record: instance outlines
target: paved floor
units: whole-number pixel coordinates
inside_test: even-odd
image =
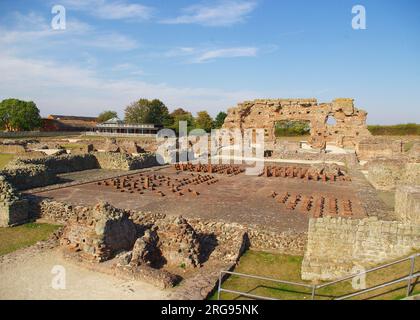
[[[344,201],[350,200],[352,205],[353,217],[358,218],[366,216],[357,196],[352,182],[336,182],[308,181],[296,178],[267,177],[247,176],[243,174],[232,176],[213,174],[219,181],[213,184],[188,185],[183,189],[190,188],[199,193],[199,195],[184,191],[184,195],[180,196],[172,191],[165,183],[154,191],[146,190],[141,195],[136,189],[133,193],[122,192],[111,186],[98,185],[97,183],[91,183],[43,192],[36,195],[76,205],[93,205],[100,201],[107,201],[118,207],[135,210],[160,212],[171,215],[182,215],[186,217],[200,217],[208,219],[220,219],[231,222],[255,224],[281,231],[293,230],[299,232],[306,231],[311,213],[303,210],[303,202],[292,210],[287,208],[289,203],[283,204],[271,196],[274,190],[277,194],[290,193],[290,200],[297,195],[304,197],[325,197],[325,202],[329,203],[330,198],[337,199],[339,212]],[[178,173],[171,167],[160,170],[156,173],[173,179],[194,178],[190,172]],[[158,194],[159,189],[163,192],[164,196]]]

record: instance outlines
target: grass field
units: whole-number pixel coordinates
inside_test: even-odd
[[[385,135],[397,136],[416,135],[420,135],[420,124],[410,123],[409,124],[405,124],[391,125],[388,126],[384,125],[370,125],[368,126],[368,130],[374,135]]]
[[[312,284],[309,282],[302,281],[300,277],[301,264],[303,258],[299,256],[292,256],[253,251],[248,251],[241,257],[239,265],[233,271],[241,273],[263,276],[276,279],[286,280],[294,282]],[[240,277],[232,275],[223,283],[223,288],[283,300],[307,300],[311,299],[311,289],[307,288],[275,283],[271,281],[264,281],[255,279]],[[404,262],[386,269],[376,271],[367,275],[366,282],[367,288],[408,274],[409,266],[409,262]],[[407,286],[406,281],[401,283],[357,297],[357,299],[391,299],[391,300],[404,298]],[[320,289],[316,293],[316,300],[328,300],[346,294],[354,292],[350,280]],[[221,299],[234,300],[247,298],[234,294],[222,292]],[[418,280],[413,293],[420,293],[420,283]],[[416,270],[420,271],[420,259],[417,259]],[[210,298],[217,299],[217,292]]]
[[[0,169],[3,169],[15,156],[16,155],[10,154],[0,154]]]
[[[15,227],[5,228],[0,228],[0,256],[34,244],[39,241],[48,239],[48,238],[53,232],[60,227],[56,225],[47,224],[43,223],[30,223]]]

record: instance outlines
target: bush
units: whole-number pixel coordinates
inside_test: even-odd
[[[310,126],[308,122],[302,121],[281,121],[276,123],[275,130],[275,134],[277,137],[282,136],[301,136],[308,135],[310,131]]]

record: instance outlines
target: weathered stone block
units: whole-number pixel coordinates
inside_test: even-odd
[[[396,191],[395,200],[395,212],[398,218],[403,221],[415,224],[420,224],[420,186],[399,186]]]

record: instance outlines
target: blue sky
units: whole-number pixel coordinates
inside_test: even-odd
[[[141,97],[162,99],[170,109],[182,107],[194,112],[206,109],[213,116],[241,101],[259,98],[316,98],[321,102],[327,102],[337,97],[354,97],[357,106],[369,112],[368,122],[388,124],[406,122],[420,122],[420,0],[317,0],[228,0],[212,1],[156,0],[152,1],[108,0],[16,0],[12,1],[0,0],[0,99],[16,97],[35,101],[43,114],[96,115],[104,109],[114,109],[122,116],[126,105]],[[56,3],[66,7],[66,30],[51,29],[52,8]],[[353,30],[351,23],[353,16],[352,7],[359,4],[366,8],[367,30]]]

